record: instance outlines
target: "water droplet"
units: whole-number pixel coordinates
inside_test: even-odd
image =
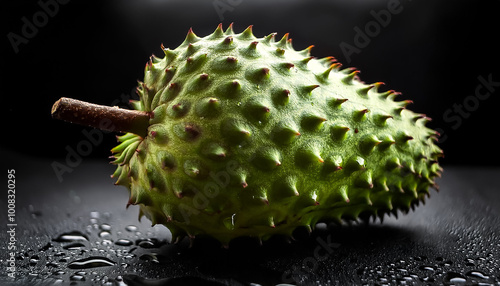
[[[123,257],[126,259],[131,259],[137,256],[134,254],[128,254]]]
[[[161,263],[166,261],[166,257],[163,255],[156,253],[144,253],[143,255],[139,256],[139,259],[155,263]]]
[[[156,255],[157,254],[151,253],[146,253],[142,255],[139,258],[142,260],[148,261],[156,263],[159,263],[159,261]]]
[[[96,219],[100,218],[100,213],[96,211],[92,211],[94,212],[90,212],[90,217],[92,218],[96,218]]]
[[[111,230],[111,226],[108,224],[104,223],[100,225],[100,229],[104,231],[109,231]]]
[[[140,239],[136,241],[136,245],[140,246],[140,247],[148,249],[153,248],[157,248],[161,247],[162,244],[158,239],[154,238],[148,238],[146,239]]]
[[[106,246],[108,245],[112,245],[113,243],[113,241],[109,239],[103,239],[102,241],[102,245]]]
[[[445,280],[446,282],[455,283],[464,283],[466,282],[466,278],[460,274],[455,272],[448,272],[447,274],[446,272]]]
[[[388,279],[384,277],[379,277],[378,276],[377,281],[384,283],[384,282],[388,282]]]
[[[109,238],[111,235],[111,233],[107,231],[102,231],[99,233],[99,237],[104,238]]]
[[[425,265],[423,265],[418,268],[421,270],[432,271],[436,271],[435,270],[432,266]]]
[[[483,279],[487,279],[490,277],[481,272],[476,270],[472,270],[472,271],[467,272],[466,275],[471,277]]]
[[[473,259],[468,258],[464,261],[466,261],[466,266],[475,266],[475,263]]]
[[[57,238],[53,239],[53,241],[58,242],[64,242],[83,241],[88,241],[88,237],[84,234],[78,231],[74,231],[70,232],[64,233],[58,236]]]
[[[46,265],[48,267],[53,267],[55,268],[60,267],[58,266],[60,265],[55,262],[47,262]]]
[[[448,260],[446,261],[441,265],[446,266],[450,266],[454,263],[452,261]]]
[[[422,280],[426,282],[433,282],[436,280],[432,277],[424,277]]]
[[[74,274],[70,276],[70,280],[73,281],[85,281],[85,277],[82,275],[76,274]]]
[[[66,245],[63,246],[63,249],[70,250],[79,250],[77,249],[85,248],[85,245],[83,243],[79,242],[73,242],[75,243],[70,243]]]
[[[130,232],[133,232],[137,230],[138,228],[136,226],[132,225],[129,225],[125,227],[126,230]]]
[[[133,242],[131,240],[125,239],[118,239],[115,243],[116,245],[123,246],[129,246],[133,245]]]
[[[86,258],[82,259],[73,261],[68,264],[68,268],[75,269],[86,269],[91,268],[108,266],[112,266],[117,263],[109,259],[104,257],[93,256]]]

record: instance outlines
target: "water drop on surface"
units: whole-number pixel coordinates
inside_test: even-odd
[[[63,246],[63,249],[70,250],[77,250],[85,247],[85,245],[83,243],[79,242],[73,242],[75,243],[70,243],[66,245]]]
[[[140,246],[140,247],[148,249],[153,248],[158,248],[162,245],[158,239],[152,238],[149,238],[145,239],[140,239],[136,241],[136,245]]]
[[[129,246],[133,245],[133,242],[131,240],[125,239],[118,239],[115,243],[116,245],[123,246]]]
[[[112,266],[116,264],[115,262],[107,258],[103,257],[92,256],[87,258],[82,259],[73,261],[68,264],[68,268],[75,269],[86,269],[91,268],[108,266]]]
[[[466,266],[475,266],[475,263],[473,259],[467,258],[469,259],[464,260],[466,261]]]
[[[423,265],[418,268],[421,270],[432,271],[436,271],[435,270],[432,266],[425,265]]]
[[[53,267],[55,268],[60,267],[58,266],[60,265],[55,262],[47,262],[46,265],[48,267]]]
[[[126,268],[130,265],[126,263],[122,263],[119,265],[123,268]]]
[[[100,229],[106,231],[110,231],[111,229],[111,225],[104,223],[100,225]]]
[[[448,272],[447,274],[446,272],[445,280],[446,282],[455,283],[463,283],[467,282],[466,278],[460,274],[455,272]]]
[[[483,279],[489,279],[489,276],[488,276],[481,272],[476,270],[474,270],[467,272],[466,275],[471,277]]]
[[[75,274],[73,275],[71,275],[70,278],[71,281],[85,281],[85,277],[83,275]]]
[[[125,227],[126,230],[130,232],[133,232],[137,230],[138,228],[136,226],[132,225],[129,225]]]
[[[102,244],[104,246],[108,246],[113,244],[113,241],[109,239],[103,239]]]
[[[111,233],[107,231],[102,231],[99,233],[99,237],[104,238],[109,238],[111,235]]]
[[[58,242],[64,242],[83,241],[88,241],[88,237],[84,234],[78,231],[74,231],[70,232],[64,233],[58,236],[57,238],[53,239],[53,241]]]
[[[159,261],[156,255],[157,254],[151,253],[146,253],[142,255],[139,258],[142,260],[148,261],[156,263],[159,263]]]
[[[426,282],[433,282],[436,280],[432,277],[424,277],[422,280]]]

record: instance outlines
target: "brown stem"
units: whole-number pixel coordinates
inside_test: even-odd
[[[149,125],[149,121],[150,117],[148,113],[140,111],[124,109],[117,107],[112,107],[94,104],[69,98],[62,97],[54,103],[51,114],[53,118],[62,120],[78,124],[92,127],[107,131],[120,132],[129,132],[134,133],[143,137],[147,135],[147,129]]]

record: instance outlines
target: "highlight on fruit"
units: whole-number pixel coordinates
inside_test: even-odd
[[[224,31],[221,24],[207,37],[199,37],[190,29],[183,43],[175,49],[162,47],[165,57],[151,56],[145,67],[143,80],[136,88],[141,100],[131,102],[132,110],[97,105],[63,97],[53,105],[52,116],[58,119],[117,132],[119,144],[112,149],[116,183],[126,187],[131,195],[127,205],[139,205],[140,217],[145,216],[155,224],[163,224],[171,231],[173,242],[186,237],[210,236],[226,245],[237,237],[254,237],[262,241],[274,235],[291,236],[296,227],[304,227],[310,230],[319,222],[338,222],[353,220],[367,220],[408,211],[425,200],[430,188],[437,188],[435,179],[443,172],[437,160],[444,154],[436,144],[439,134],[425,126],[431,118],[408,110],[409,100],[395,101],[399,93],[392,90],[380,91],[381,82],[367,84],[360,80],[356,69],[345,68],[332,57],[317,59],[310,55],[312,46],[300,51],[294,49],[288,34],[277,40],[274,33],[260,39],[254,36],[251,25],[241,33],[235,33],[231,25]]]

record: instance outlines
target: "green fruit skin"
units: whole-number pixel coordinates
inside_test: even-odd
[[[388,213],[407,212],[429,195],[429,187],[436,187],[435,178],[443,171],[437,162],[443,151],[434,144],[439,134],[424,125],[430,119],[405,108],[409,101],[395,101],[397,91],[378,92],[381,83],[366,84],[358,79],[358,70],[344,69],[331,57],[316,59],[310,56],[310,49],[295,51],[287,34],[277,42],[274,33],[261,39],[254,36],[250,27],[238,35],[234,33],[231,26],[224,32],[220,24],[213,33],[202,38],[189,31],[184,42],[174,50],[163,48],[166,56],[161,59],[153,56],[146,65],[144,82],[139,83],[140,101],[133,102],[133,108],[152,114],[147,136],[143,137],[129,133],[119,137],[120,144],[112,150],[115,158],[117,184],[125,186],[131,191],[129,204],[140,205],[140,218],[143,214],[155,224],[163,224],[169,228],[175,241],[185,236],[192,238],[201,235],[211,236],[226,245],[234,238],[248,236],[264,240],[276,234],[289,235],[298,227],[314,228],[316,223],[382,217]]]

